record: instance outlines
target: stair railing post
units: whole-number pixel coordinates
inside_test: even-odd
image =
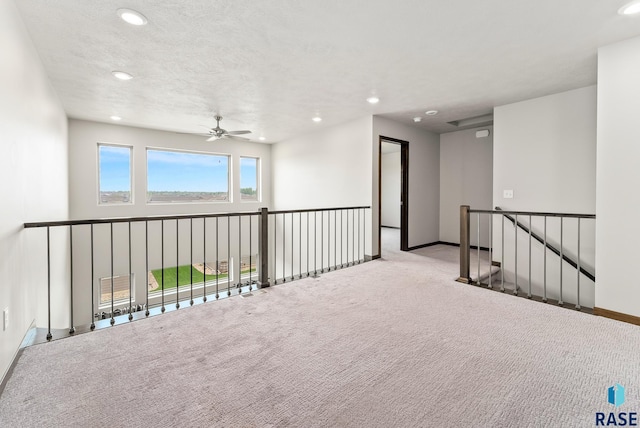
[[[261,208],[260,212],[259,247],[260,268],[259,283],[259,288],[265,288],[270,286],[268,268],[268,252],[269,248],[268,233],[268,208]]]
[[[457,280],[458,282],[471,283],[470,276],[470,206],[466,205],[461,205],[460,208],[460,276]]]

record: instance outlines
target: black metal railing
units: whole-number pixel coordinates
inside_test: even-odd
[[[25,229],[46,229],[47,300],[46,309],[46,340],[133,320],[196,304],[245,293],[274,284],[295,280],[358,264],[365,260],[367,206],[337,208],[269,211],[265,207],[256,212],[247,212],[98,219],[25,223]],[[52,252],[64,252],[69,272],[68,287],[52,279]],[[52,315],[54,311],[68,311],[68,315],[56,317],[68,323],[68,329],[52,329]],[[57,242],[52,242],[51,231],[68,228],[67,238],[57,233]]]
[[[513,211],[503,210],[497,207],[496,210],[486,210],[472,209],[464,204],[460,209],[460,276],[457,281],[479,285],[486,285],[489,289],[494,287],[492,266],[496,265],[500,266],[500,277],[498,281],[501,291],[505,291],[505,252],[505,218],[514,229],[512,246],[513,252],[513,265],[509,267],[513,273],[513,293],[517,295],[521,289],[519,282],[518,236],[522,235],[528,245],[526,257],[528,262],[526,288],[528,298],[539,297],[544,303],[549,301],[548,293],[550,284],[554,286],[553,293],[557,298],[557,304],[561,306],[565,304],[566,290],[563,271],[565,263],[576,270],[574,296],[576,310],[582,310],[581,293],[581,275],[595,282],[595,274],[585,267],[581,254],[582,223],[586,220],[595,220],[595,215],[589,214]],[[541,296],[534,296],[532,292],[532,273],[532,242],[541,243],[542,263],[541,269],[542,273]],[[489,221],[485,230],[489,254],[488,261],[489,267],[486,284],[481,282],[481,229],[481,220],[483,216]],[[472,213],[476,215],[476,220],[477,276],[475,281],[470,277],[472,248],[471,217]],[[547,256],[548,252],[558,257],[559,274],[548,284]],[[575,228],[572,245],[566,245],[566,220],[570,220]],[[494,261],[494,240],[500,243],[500,261]],[[547,222],[551,218],[556,219],[554,233],[548,233]],[[534,219],[542,219],[541,231],[534,231]],[[570,256],[569,251],[574,251],[575,257]],[[526,223],[518,219],[527,219]],[[495,223],[500,230],[495,230]]]

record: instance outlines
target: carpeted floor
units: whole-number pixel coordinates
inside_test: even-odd
[[[607,401],[607,388],[617,382],[626,387],[626,403],[616,411],[638,411],[640,394],[640,328],[454,282],[458,269],[456,248],[436,246],[405,254],[385,247],[382,260],[270,288],[246,298],[237,297],[179,310],[156,317],[25,349],[0,400],[0,427],[112,426],[197,427],[563,427],[595,425],[595,413],[615,411]]]

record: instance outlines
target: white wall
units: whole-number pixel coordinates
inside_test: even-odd
[[[221,212],[254,211],[269,204],[271,198],[270,145],[225,139],[206,143],[206,137],[132,127],[70,119],[69,126],[70,163],[69,167],[70,189],[70,214],[73,219],[127,216],[142,216],[172,214],[189,214],[205,212]],[[184,204],[166,203],[168,204],[146,204],[146,147],[174,149],[232,155],[232,202]],[[133,146],[134,205],[98,205],[97,143],[108,143]],[[262,202],[252,202],[240,201],[239,184],[239,156],[259,157],[261,161],[261,176]]]
[[[598,226],[597,231],[597,272],[596,307],[640,317],[640,289],[635,282],[638,259],[638,242],[640,238],[640,224],[635,220],[640,204],[640,176],[638,169],[640,154],[640,129],[638,125],[638,113],[640,109],[640,83],[637,78],[640,73],[640,38],[635,38],[601,48],[598,55],[598,127],[597,150],[597,203],[596,210]]]
[[[67,119],[58,99],[51,87],[42,65],[13,1],[1,1],[0,6],[0,51],[2,55],[0,67],[0,143],[2,154],[0,158],[0,199],[3,203],[0,215],[0,309],[10,308],[10,323],[8,329],[0,332],[0,375],[4,376],[25,334],[37,316],[36,302],[46,302],[46,285],[38,282],[42,275],[46,278],[46,265],[36,262],[39,256],[46,255],[45,235],[43,230],[24,230],[22,226],[24,222],[66,219],[68,214],[67,141]],[[67,272],[62,258],[57,256],[55,247],[52,259],[52,280],[54,284],[66,283]],[[65,321],[52,318],[54,325]],[[57,296],[65,299],[64,291]]]
[[[459,205],[468,205],[472,208],[479,209],[492,209],[493,191],[492,183],[493,175],[493,127],[487,126],[479,128],[440,134],[440,240],[445,242],[459,243],[460,236]],[[481,246],[489,247],[489,225],[488,218],[481,216]],[[472,219],[471,226],[471,245],[477,245],[477,219]],[[476,130],[487,129],[491,132],[487,138],[476,138]]]
[[[402,140],[409,142],[409,221],[408,229],[409,247],[439,241],[440,155],[439,135],[415,126],[394,121],[381,117],[373,116],[373,134],[371,142],[373,149],[373,166],[372,170],[373,187],[368,191],[372,192],[373,209],[374,243],[374,254],[379,254],[377,230],[378,220],[378,193],[379,179],[378,175],[379,137],[382,136]]]
[[[400,219],[401,209],[401,160],[400,151],[392,153],[383,154],[381,168],[382,176],[381,193],[382,191],[381,224],[383,226],[400,228],[401,223]]]
[[[327,128],[320,127],[316,132],[274,144],[271,151],[271,164],[273,193],[273,208],[278,210],[365,206],[371,205],[371,117],[365,117],[344,124]],[[311,257],[310,266],[333,266],[350,256],[360,253],[360,258],[371,254],[371,216],[369,212],[360,212],[361,220],[351,211],[325,213],[309,220],[311,225],[310,238]],[[307,248],[306,231],[298,238],[301,222],[306,229],[306,217],[287,215],[286,219],[278,216],[277,248],[272,251],[270,257],[274,264],[271,268],[271,277],[282,278],[282,272],[299,272],[301,258],[306,269]],[[294,222],[294,243],[292,239],[290,226]],[[362,236],[354,235],[354,229],[362,231]],[[349,231],[351,241],[346,239],[347,227]],[[317,245],[313,244],[313,236],[317,236]],[[342,243],[337,244],[342,232]],[[292,248],[304,250],[291,252]],[[324,235],[324,246],[320,235]],[[283,221],[286,227],[282,233]],[[274,266],[278,269],[274,275]],[[354,249],[353,241],[357,243]]]
[[[507,210],[513,210],[591,214],[595,213],[596,153],[596,86],[592,86],[499,107],[494,112],[493,204]],[[586,268],[593,272],[595,263],[595,221],[586,219],[581,225],[581,257]],[[528,279],[528,237],[520,230],[518,237],[518,284],[526,287]],[[533,242],[532,278],[534,294],[540,294],[542,289],[544,255],[540,244]],[[505,231],[505,263],[503,267],[510,282],[514,280],[515,261],[513,254],[515,238],[512,227],[507,224]],[[576,270],[565,264],[563,268],[563,301],[576,302]],[[564,243],[570,256],[575,259],[577,251],[577,221],[572,219],[566,219],[564,225]],[[548,263],[547,268],[548,288],[559,289],[560,275],[558,257],[547,252]],[[582,276],[581,281],[581,303],[592,307],[594,300],[594,283]],[[500,217],[496,217],[494,223],[494,260],[501,261]],[[548,222],[548,240],[559,247],[559,220],[551,218]],[[534,231],[542,233],[544,228],[543,221],[534,219]],[[503,198],[503,190],[514,190],[514,199]],[[528,218],[520,218],[521,222],[528,223]]]

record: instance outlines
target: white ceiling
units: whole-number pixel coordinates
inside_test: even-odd
[[[447,0],[371,0],[275,1],[223,0],[171,1],[167,0],[69,1],[15,0],[58,95],[69,117],[108,122],[111,115],[123,116],[122,124],[185,132],[200,132],[214,125],[213,113],[222,114],[224,129],[252,129],[251,139],[264,135],[269,143],[375,113],[412,125],[414,115],[424,116],[419,126],[440,133],[457,129],[446,122],[489,113],[495,106],[595,84],[597,47],[640,34],[640,17],[621,17],[616,10],[629,0]],[[115,11],[123,7],[139,10],[150,22],[142,28],[121,22]],[[113,70],[128,71],[136,78],[122,83],[111,76]],[[374,93],[382,99],[373,107],[364,100]],[[432,118],[423,115],[430,108],[441,112]],[[324,119],[318,125],[310,120],[317,113]]]

